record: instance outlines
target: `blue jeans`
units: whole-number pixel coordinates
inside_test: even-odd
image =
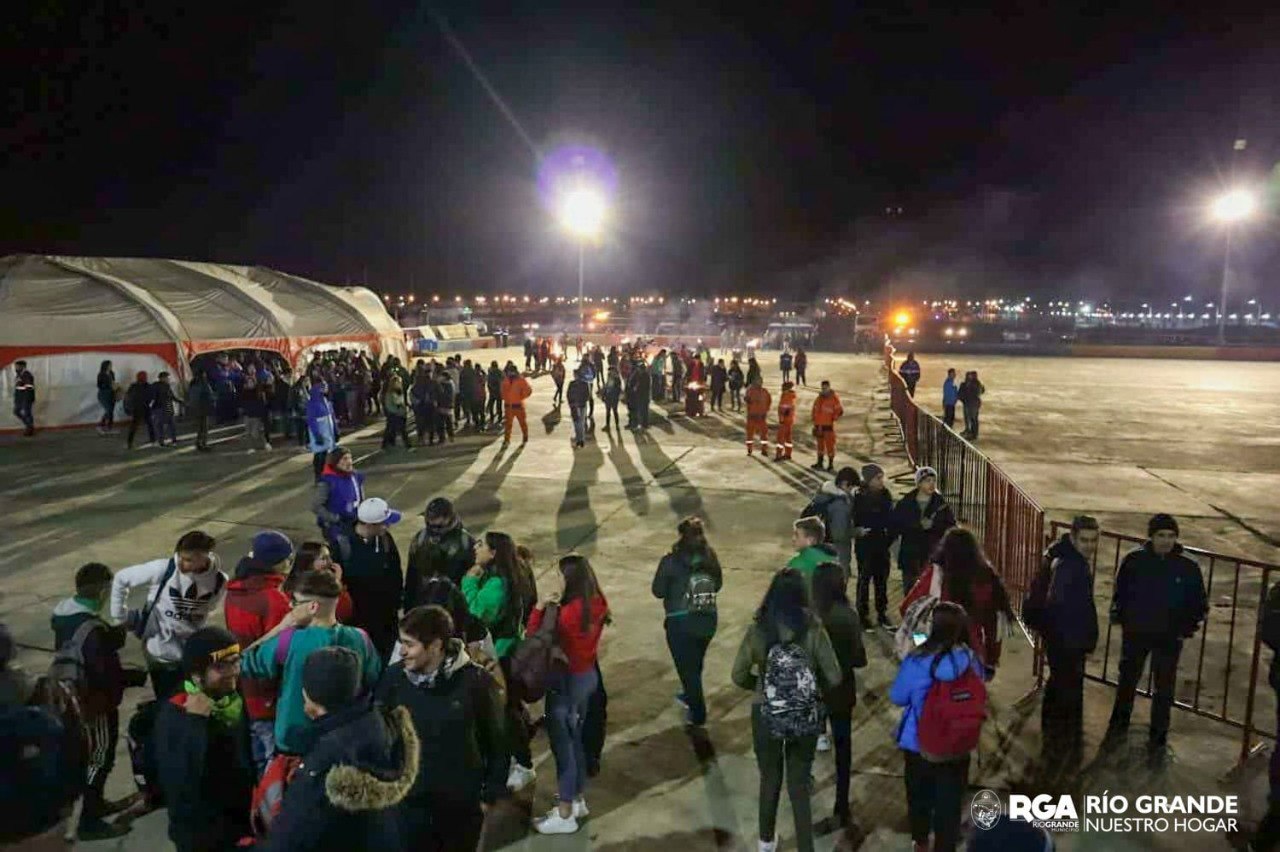
[[[268,764],[276,751],[274,729],[275,724],[273,720],[251,720],[250,725],[250,741],[253,760],[258,778],[261,778]]]
[[[578,407],[571,407],[571,416],[573,424],[575,443],[583,443],[585,440],[585,420],[584,411]]]
[[[562,802],[571,802],[583,795],[587,777],[587,764],[583,736],[583,722],[590,698],[599,686],[597,672],[593,669],[582,673],[565,675],[548,692],[546,698],[547,730],[557,769],[558,799]]]

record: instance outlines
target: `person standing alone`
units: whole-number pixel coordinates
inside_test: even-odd
[[[29,437],[35,434],[33,409],[35,401],[35,380],[33,375],[27,368],[27,361],[19,360],[14,363],[15,374],[14,395],[14,416],[24,424],[24,436]]]
[[[651,587],[652,594],[663,601],[665,615],[664,626],[667,642],[681,686],[677,701],[685,707],[687,724],[694,726],[705,725],[707,712],[702,684],[703,662],[718,623],[716,597],[722,586],[722,571],[716,552],[707,541],[702,519],[689,516],[678,527],[679,538],[660,562]]]
[[[1126,742],[1138,682],[1150,655],[1154,690],[1147,758],[1154,769],[1163,766],[1175,689],[1178,661],[1184,640],[1193,636],[1207,616],[1207,600],[1199,565],[1185,555],[1178,541],[1179,527],[1173,516],[1163,513],[1153,516],[1148,523],[1148,542],[1126,556],[1117,572],[1110,615],[1112,622],[1122,627],[1122,640],[1118,689],[1103,748],[1104,753]]]
[[[814,402],[811,415],[817,446],[817,460],[812,467],[818,470],[823,469],[822,459],[825,454],[828,460],[826,469],[834,472],[834,456],[836,448],[836,440],[835,423],[843,416],[844,411],[839,398],[832,388],[830,382],[824,380],[821,384],[821,390]]]
[[[902,364],[899,369],[899,373],[905,385],[909,395],[914,398],[915,389],[921,377],[921,369],[919,364],[914,355],[914,352],[908,352],[907,358]]]
[[[955,422],[955,409],[958,398],[958,387],[956,383],[956,372],[955,368],[949,368],[942,388],[942,399],[944,415],[944,424],[949,428],[953,427]]]

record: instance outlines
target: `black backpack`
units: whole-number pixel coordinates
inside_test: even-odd
[[[800,513],[799,518],[816,517],[823,521],[825,533],[825,541],[831,541],[830,524],[828,514],[830,508],[837,496],[819,492],[809,502]]]

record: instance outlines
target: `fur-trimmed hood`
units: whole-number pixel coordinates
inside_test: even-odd
[[[388,711],[373,710],[371,715],[379,722],[388,726],[391,739],[391,759],[395,766],[376,767],[362,763],[358,765],[338,762],[330,768],[325,779],[325,793],[330,804],[343,811],[354,813],[384,810],[394,807],[404,800],[412,788],[419,774],[420,744],[409,711],[401,706]],[[340,736],[348,736],[344,730]]]

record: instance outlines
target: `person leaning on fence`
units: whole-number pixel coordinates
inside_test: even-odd
[[[1148,540],[1141,548],[1128,554],[1117,571],[1110,619],[1122,628],[1122,643],[1116,699],[1102,750],[1105,754],[1126,743],[1136,689],[1149,655],[1154,684],[1148,754],[1152,768],[1159,768],[1164,762],[1179,659],[1183,641],[1196,633],[1207,615],[1207,600],[1199,564],[1187,557],[1178,541],[1179,527],[1173,516],[1163,513],[1153,516],[1148,523]]]
[[[1099,633],[1093,590],[1092,564],[1096,553],[1099,536],[1098,521],[1082,514],[1073,519],[1070,531],[1048,549],[1022,607],[1023,622],[1041,636],[1050,672],[1043,694],[1041,727],[1042,735],[1041,768],[1046,777],[1069,773],[1078,767],[1082,758],[1085,660],[1096,646]]]
[[[921,377],[921,369],[919,364],[915,357],[914,352],[908,352],[907,358],[900,367],[898,372],[902,379],[910,396],[914,397],[915,389]]]

